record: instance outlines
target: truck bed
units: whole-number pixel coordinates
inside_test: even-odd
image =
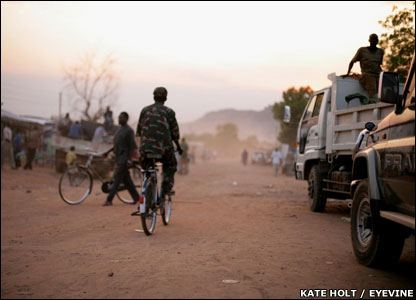
[[[394,106],[390,104],[382,103],[378,103],[374,104],[370,104],[357,107],[338,110],[334,112],[329,134],[327,136],[327,143],[326,147],[327,153],[347,154],[351,154],[358,136],[360,132],[364,129],[365,123],[370,121],[376,124],[392,111]],[[365,141],[364,139],[362,146],[365,147]]]
[[[358,135],[365,127],[365,123],[370,121],[377,124],[394,109],[394,105],[378,102],[380,103],[362,105],[357,98],[347,103],[345,97],[351,94],[359,93],[368,97],[367,93],[362,87],[358,80],[353,78],[344,78],[335,76],[335,74],[331,74],[327,76],[333,83],[331,89],[331,103],[330,108],[331,112],[328,114],[326,142],[326,154],[337,155],[351,155],[355,145]],[[365,140],[362,145],[365,146]]]

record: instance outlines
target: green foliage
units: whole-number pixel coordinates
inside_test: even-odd
[[[405,81],[414,51],[415,51],[415,29],[414,20],[415,8],[405,9],[398,11],[394,14],[388,16],[385,21],[379,21],[382,27],[389,31],[381,35],[379,46],[385,50],[385,55],[384,60],[388,70],[389,71],[398,73],[401,81]],[[393,13],[397,8],[397,6],[393,6]],[[413,1],[413,6],[416,4]]]
[[[304,87],[300,87],[299,89],[292,87],[287,90],[283,93],[283,101],[278,103],[274,103],[273,110],[274,118],[280,122],[281,126],[281,130],[277,139],[282,143],[286,143],[293,147],[295,145],[296,141],[297,128],[296,124],[299,122],[305,107],[309,98],[313,91],[309,86]],[[284,113],[284,106],[287,105],[291,107],[291,124],[288,125],[283,123]]]

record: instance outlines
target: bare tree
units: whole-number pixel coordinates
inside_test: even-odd
[[[119,82],[119,77],[115,69],[116,61],[111,54],[106,56],[105,58],[97,62],[96,52],[88,53],[81,57],[77,63],[69,67],[64,67],[64,79],[67,83],[67,87],[72,93],[75,99],[75,110],[81,112],[83,117],[90,121],[96,122],[103,116],[106,106],[110,106],[116,102],[118,94]]]

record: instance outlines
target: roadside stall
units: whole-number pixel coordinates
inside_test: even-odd
[[[22,133],[26,137],[30,131],[35,129],[42,131],[42,146],[39,152],[38,150],[35,157],[35,162],[37,163],[41,162],[42,164],[49,163],[53,164],[55,157],[55,150],[53,146],[53,137],[56,133],[56,123],[52,120],[47,119],[38,117],[28,116],[24,116],[18,115],[8,111],[1,110],[1,129],[3,133],[3,127],[8,126],[12,130],[13,136],[18,132]],[[21,159],[25,160],[25,152],[24,150],[20,152]]]
[[[58,133],[58,134],[54,136],[53,142],[55,149],[56,160],[55,163],[56,171],[60,173],[65,171],[67,167],[66,162],[66,154],[70,151],[70,147],[74,146],[77,159],[81,164],[85,163],[88,159],[90,152],[101,153],[105,152],[113,147],[112,136],[113,132],[110,132],[108,136],[98,143],[94,143],[92,139],[95,129],[101,124],[93,122],[82,121],[81,124],[83,135],[83,139],[75,139],[63,136]],[[93,162],[93,166],[100,176],[107,177],[108,173],[114,169],[114,161],[105,157],[96,157]]]

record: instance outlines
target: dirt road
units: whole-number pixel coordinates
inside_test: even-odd
[[[415,275],[415,255],[414,236],[407,240],[401,259],[393,270],[386,271],[367,268],[358,264],[352,252],[348,221],[349,209],[344,201],[329,201],[325,214],[310,213],[307,203],[305,183],[283,176],[273,178],[271,167],[245,166],[230,162],[192,164],[189,176],[176,176],[176,192],[171,224],[164,228],[159,217],[155,234],[149,237],[134,231],[140,227],[139,218],[130,216],[136,207],[124,204],[115,199],[113,207],[100,207],[105,199],[97,183],[91,196],[81,205],[70,206],[60,200],[57,189],[59,176],[51,169],[37,168],[32,171],[13,171],[6,168],[2,171],[1,192],[1,298],[299,298],[301,289],[414,289]],[[222,280],[238,280],[236,284],[226,284]]]

